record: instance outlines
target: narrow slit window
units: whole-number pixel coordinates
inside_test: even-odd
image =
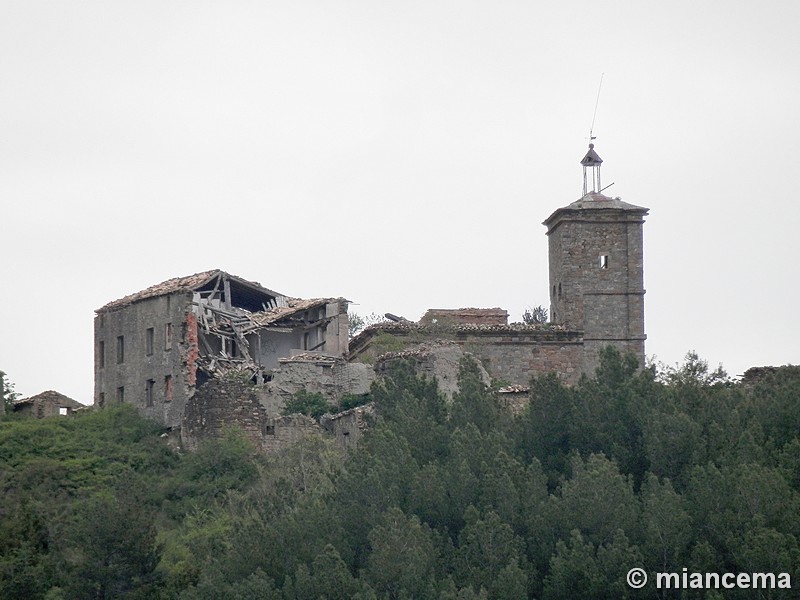
[[[164,350],[166,351],[171,350],[172,346],[172,322],[166,323],[165,328],[165,341]]]
[[[609,257],[607,254],[603,254],[599,256],[599,265],[600,269],[604,269],[602,270],[608,269],[609,263]]]
[[[117,364],[124,364],[124,336],[118,336],[116,340],[116,360]]]
[[[99,341],[98,346],[98,368],[105,368],[105,341]]]
[[[122,403],[124,402],[124,387],[118,387],[116,391],[117,398],[117,402]]]

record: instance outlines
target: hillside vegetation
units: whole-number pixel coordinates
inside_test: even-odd
[[[158,427],[124,406],[67,418],[37,421],[6,418],[0,426],[0,599],[94,599],[257,600],[428,598],[435,600],[625,598],[754,598],[755,591],[656,590],[652,584],[637,592],[627,587],[624,576],[632,566],[651,572],[788,572],[796,589],[800,578],[800,368],[784,367],[748,383],[733,383],[691,355],[685,366],[657,375],[608,350],[596,375],[568,389],[552,375],[533,380],[530,407],[517,418],[499,410],[470,362],[462,363],[459,394],[447,404],[433,382],[419,378],[402,365],[372,391],[380,413],[357,452],[345,456],[328,440],[310,439],[277,456],[259,456],[234,429],[221,441],[207,443],[193,455],[172,451]],[[794,598],[797,590],[763,590],[763,598]]]

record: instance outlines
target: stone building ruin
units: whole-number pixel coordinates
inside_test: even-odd
[[[403,319],[394,319],[368,327],[350,342],[349,360],[373,364],[382,353],[411,351],[420,344],[442,339],[458,345],[478,359],[493,379],[514,386],[526,386],[533,376],[555,371],[566,383],[575,383],[582,374],[592,375],[599,364],[599,350],[609,344],[624,353],[632,353],[643,366],[645,357],[643,261],[643,223],[649,209],[624,202],[619,198],[606,197],[599,188],[601,160],[590,143],[588,152],[581,161],[584,173],[583,196],[576,201],[555,211],[543,222],[549,242],[549,278],[550,322],[543,324],[508,323],[508,312],[499,308],[431,309],[416,323]]]
[[[395,359],[410,360],[419,373],[436,378],[447,398],[455,392],[459,358],[471,354],[481,366],[484,381],[498,386],[498,403],[518,414],[527,401],[530,378],[552,371],[570,385],[597,369],[600,349],[609,345],[644,362],[643,222],[649,210],[603,194],[599,184],[601,160],[591,143],[583,159],[584,187],[581,198],[556,210],[543,222],[548,237],[550,322],[538,324],[509,323],[507,310],[499,308],[430,309],[417,323],[387,314],[388,320],[368,327],[353,339],[348,339],[348,301],[342,298],[294,299],[219,270],[175,278],[110,303],[95,312],[95,405],[101,407],[111,401],[132,403],[146,415],[181,433],[184,444],[191,448],[202,438],[220,436],[228,425],[237,424],[258,447],[270,451],[304,436],[326,431],[344,445],[353,445],[366,428],[373,405],[351,409],[317,420],[282,413],[287,401],[300,391],[320,394],[333,407],[346,395],[366,395],[374,378],[381,376]]]
[[[59,416],[69,416],[77,411],[84,410],[86,406],[56,391],[48,390],[27,398],[17,399],[12,402],[12,409],[14,413],[38,419]]]
[[[289,297],[220,270],[212,270],[185,277],[174,278],[107,304],[95,312],[95,405],[101,407],[110,402],[129,402],[146,415],[173,429],[180,429],[187,411],[187,405],[204,384],[213,379],[228,378],[262,384],[271,380],[282,360],[304,352],[342,358],[348,351],[347,301],[342,298],[299,299]]]

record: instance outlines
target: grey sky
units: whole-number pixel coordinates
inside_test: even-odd
[[[171,277],[218,267],[295,297],[346,296],[359,314],[390,311],[416,320],[427,307],[504,306],[517,321],[526,305],[548,304],[546,216],[581,195],[581,171],[600,75],[605,73],[595,129],[607,193],[652,209],[645,228],[646,353],[673,364],[691,349],[735,375],[754,365],[798,363],[797,261],[800,256],[800,211],[796,197],[800,83],[800,2],[685,1],[655,2],[321,1],[317,2],[37,1],[0,2],[0,341],[0,365],[24,396],[52,388],[83,402],[92,402],[92,311],[107,302]]]

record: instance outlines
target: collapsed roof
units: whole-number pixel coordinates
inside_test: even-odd
[[[186,276],[173,278],[111,302],[96,310],[97,314],[114,310],[148,299],[181,292],[213,292],[217,289],[221,292],[228,291],[230,295],[227,303],[251,312],[262,311],[278,306],[285,295],[269,290],[258,283],[246,280],[217,269]]]

